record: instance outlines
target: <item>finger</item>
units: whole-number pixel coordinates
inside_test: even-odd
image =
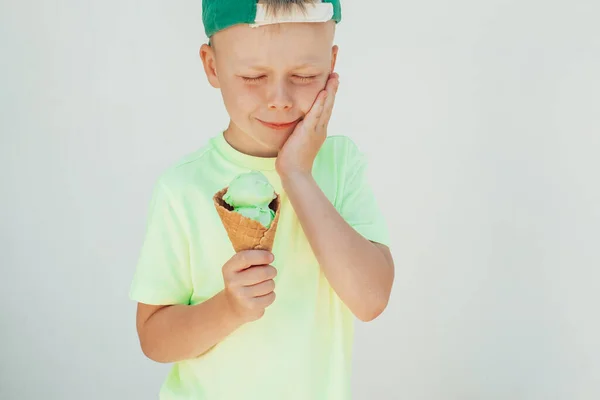
[[[273,292],[275,288],[275,284],[273,280],[268,280],[251,286],[247,286],[243,288],[243,289],[248,297],[261,297]]]
[[[253,266],[249,268],[238,273],[236,282],[242,286],[249,286],[257,284],[266,281],[271,280],[275,278],[277,274],[277,270],[273,266],[269,265],[264,265],[260,266]]]
[[[226,265],[224,269],[228,272],[238,272],[255,265],[263,265],[270,264],[274,259],[274,255],[270,252],[263,250],[245,250],[237,253],[232,257]]]
[[[329,81],[326,88],[329,94],[326,101],[324,105],[323,111],[318,122],[318,126],[326,126],[331,118],[336,96],[339,86],[339,74],[331,74],[334,76]]]
[[[326,90],[320,92],[307,115],[304,119],[303,123],[306,129],[314,129],[319,121],[323,112],[324,107],[326,98],[328,94]]]
[[[269,306],[275,301],[276,297],[275,291],[271,291],[271,292],[265,295],[256,297],[254,299],[256,306],[260,308],[265,308]]]

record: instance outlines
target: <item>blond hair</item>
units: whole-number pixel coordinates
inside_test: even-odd
[[[295,7],[299,8],[301,11],[306,12],[306,4],[310,4],[315,3],[315,0],[260,0],[259,3],[264,4],[266,9],[267,13],[271,15],[276,15],[281,12],[289,12]]]

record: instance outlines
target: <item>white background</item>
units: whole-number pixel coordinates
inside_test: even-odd
[[[355,399],[460,400],[590,400],[600,398],[599,244],[600,238],[600,7],[599,1],[345,1],[338,31],[340,87],[330,133],[350,135],[369,156],[372,182],[389,221],[397,272],[393,295],[387,312],[371,324],[358,323],[353,384]],[[200,1],[2,1],[0,5],[0,171],[2,194],[0,198],[0,398],[10,400],[46,399],[154,399],[169,367],[146,360],[139,349],[134,322],[135,306],[127,297],[144,230],[146,207],[155,178],[168,164],[199,147],[228,123],[219,93],[207,84],[197,52],[204,40]]]

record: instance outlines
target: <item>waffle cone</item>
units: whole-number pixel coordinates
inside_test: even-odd
[[[275,216],[269,228],[265,228],[261,223],[233,211],[233,208],[223,200],[223,195],[227,192],[228,186],[216,193],[213,197],[213,202],[220,217],[223,225],[232,244],[235,252],[254,249],[272,251],[280,213],[280,196],[276,193],[276,198],[270,203],[269,207],[275,211]]]

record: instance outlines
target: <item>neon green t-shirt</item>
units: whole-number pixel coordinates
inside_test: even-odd
[[[276,172],[274,158],[258,158],[241,153],[228,144],[222,133],[211,138],[205,146],[180,160],[163,172],[156,183],[149,210],[146,234],[130,291],[131,300],[154,305],[197,304],[210,298],[223,289],[221,267],[233,256],[234,251],[212,202],[212,195],[224,187],[239,173],[258,170],[265,174],[281,197],[281,213],[273,249],[278,274],[275,280],[277,297],[261,319],[244,325],[200,357],[175,363],[161,388],[160,400],[194,399],[199,400],[344,400],[350,398],[350,383],[354,316],[332,289],[321,270]],[[321,189],[347,222],[369,240],[389,245],[388,229],[367,180],[365,156],[349,138],[344,136],[328,136],[314,161],[313,176]]]

